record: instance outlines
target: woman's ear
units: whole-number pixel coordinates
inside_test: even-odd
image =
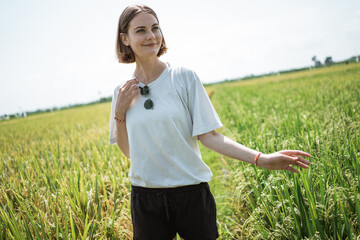
[[[123,33],[120,33],[120,38],[122,42],[125,46],[129,46],[130,44],[129,43],[127,34]]]

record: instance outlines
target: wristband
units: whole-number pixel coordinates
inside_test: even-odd
[[[125,117],[124,119],[120,119],[115,116],[114,118],[116,121],[121,123],[126,121]]]
[[[258,166],[257,161],[259,157],[262,153],[260,152],[256,155],[255,160],[255,166]]]

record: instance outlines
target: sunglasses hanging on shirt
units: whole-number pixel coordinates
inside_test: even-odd
[[[152,99],[151,101],[150,92],[150,90],[148,86],[146,85],[143,87],[139,87],[140,91],[140,94],[144,96],[149,96],[149,100],[148,98],[144,103],[145,110],[146,109],[153,109],[153,105],[154,106]]]

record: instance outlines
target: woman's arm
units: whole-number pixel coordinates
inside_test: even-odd
[[[198,138],[203,145],[208,148],[214,151],[229,157],[232,158],[253,164],[256,156],[259,152],[246,147],[240,144],[213,130],[213,131],[203,134],[198,136]],[[299,174],[298,170],[289,165],[296,165],[303,168],[307,168],[310,162],[301,157],[295,155],[298,155],[307,157],[311,157],[311,155],[307,153],[301,151],[295,150],[285,150],[270,154],[261,154],[257,161],[258,166],[268,169],[281,170],[288,170]]]
[[[115,110],[115,117],[121,120],[125,120],[123,121],[116,120],[117,138],[117,144],[123,153],[126,157],[130,158],[130,154],[129,147],[128,136],[125,121],[126,113],[131,103],[135,97],[139,94],[138,87],[138,81],[135,79],[131,79],[126,82],[119,90],[116,103]]]
[[[122,122],[116,121],[117,137],[117,144],[122,151],[124,155],[128,158],[130,158],[129,147],[127,131],[125,122]],[[125,114],[121,115],[122,114],[118,114],[117,118],[120,119],[125,119]]]

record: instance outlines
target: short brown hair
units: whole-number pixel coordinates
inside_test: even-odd
[[[119,62],[124,63],[131,63],[135,62],[135,55],[130,46],[125,46],[121,40],[120,34],[123,33],[128,34],[129,25],[132,19],[138,14],[142,12],[148,13],[154,16],[159,23],[158,17],[154,11],[150,7],[143,5],[135,5],[126,7],[120,16],[118,24],[118,27],[116,39],[116,54]],[[167,50],[165,40],[163,35],[161,29],[160,29],[162,36],[162,41],[161,46],[157,55],[158,57],[164,54]]]

